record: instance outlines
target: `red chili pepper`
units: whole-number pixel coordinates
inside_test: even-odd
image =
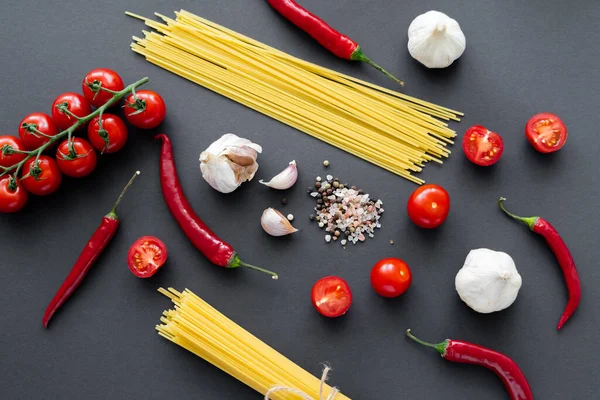
[[[160,172],[162,192],[167,205],[183,231],[195,247],[199,250],[214,264],[226,268],[235,268],[244,267],[257,270],[272,275],[272,279],[278,279],[278,275],[273,272],[243,262],[234,250],[232,246],[217,237],[200,218],[196,215],[184,194],[179,181],[175,164],[170,139],[164,134],[159,134],[154,138],[162,141],[160,161]]]
[[[479,365],[491,370],[502,380],[510,396],[510,400],[532,400],[533,396],[529,384],[524,375],[516,363],[511,359],[505,355],[487,348],[467,342],[448,339],[438,344],[427,343],[413,336],[409,328],[406,332],[411,339],[425,346],[434,348],[441,354],[444,359],[454,362]]]
[[[49,321],[55,313],[66,301],[74,292],[81,283],[98,257],[106,247],[113,237],[116,232],[119,225],[119,219],[116,213],[117,208],[127,190],[131,185],[136,177],[141,172],[137,171],[122,191],[111,211],[104,216],[100,225],[89,240],[86,246],[81,253],[71,271],[51,301],[46,310],[43,317],[43,326],[47,328]]]
[[[503,205],[504,198],[499,198],[499,204],[502,210],[509,216],[526,224],[534,232],[539,234],[546,239],[548,244],[558,261],[563,273],[568,292],[569,298],[565,309],[557,325],[557,329],[560,330],[572,315],[580,303],[581,293],[581,288],[580,281],[574,260],[567,246],[554,227],[547,221],[540,217],[520,217],[508,212]]]
[[[360,46],[347,36],[342,34],[330,26],[320,18],[310,12],[298,4],[293,0],[267,0],[268,4],[288,20],[307,33],[324,47],[337,56],[344,59],[365,62],[383,73],[401,85],[405,84],[396,78],[381,67],[369,59],[363,52]]]

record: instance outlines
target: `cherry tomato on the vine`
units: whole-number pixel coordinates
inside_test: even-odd
[[[440,226],[446,219],[448,215],[450,206],[450,198],[448,193],[440,186],[432,184],[426,184],[416,189],[411,195],[407,203],[408,214],[411,220],[420,227],[425,228],[434,228]]]
[[[84,96],[89,103],[95,107],[99,107],[107,103],[113,96],[113,94],[102,89],[102,88],[117,92],[124,89],[124,85],[120,76],[114,71],[104,68],[98,68],[89,72],[84,78],[82,84],[82,89]]]
[[[334,276],[327,276],[317,281],[313,286],[311,296],[313,305],[320,314],[326,317],[338,317],[345,314],[349,309],[352,303],[352,293],[348,284],[342,278]]]
[[[134,242],[128,252],[128,266],[131,272],[136,276],[142,278],[147,278],[152,276],[157,272],[159,268],[163,266],[167,259],[168,255],[166,245],[159,239],[152,236],[143,236]]]
[[[404,293],[409,287],[412,281],[412,274],[407,264],[402,260],[394,258],[387,258],[379,261],[373,268],[370,275],[370,278],[373,289],[381,296],[389,298],[397,297]]]
[[[7,135],[0,136],[0,166],[5,167],[10,167],[22,161],[27,155],[19,153],[4,154],[3,150],[6,145],[7,149],[9,147],[13,150],[24,151],[25,147],[22,142],[18,137]]]
[[[462,145],[464,153],[469,160],[474,163],[481,166],[489,166],[494,164],[501,158],[504,148],[503,139],[499,134],[495,133],[480,125],[474,125],[465,132]]]
[[[91,144],[87,141],[77,137],[72,138],[70,144],[68,139],[64,140],[58,147],[56,153],[56,157],[59,168],[66,176],[77,178],[89,175],[95,168],[97,164],[97,155]]]
[[[95,117],[88,126],[88,137],[93,146],[99,151],[103,153],[113,153],[119,151],[126,143],[128,136],[128,131],[126,126],[122,119],[115,115],[111,114],[103,114],[102,119],[102,126],[103,132],[100,131],[99,120],[100,117]]]
[[[22,172],[23,177],[21,182],[26,190],[31,193],[37,195],[48,195],[56,191],[59,187],[62,181],[62,174],[56,161],[52,158],[48,156],[42,155],[37,162],[35,156],[26,161],[23,167]]]
[[[46,114],[36,112],[28,115],[20,122],[18,132],[21,139],[26,150],[34,150],[47,143],[50,139],[43,136],[44,135],[49,136],[55,136],[58,132],[58,128],[50,116]]]
[[[58,108],[59,105],[65,105],[68,110],[76,116],[81,118],[89,115],[92,111],[89,103],[82,95],[72,92],[68,92],[62,94],[55,99],[52,106],[52,117],[55,123],[60,129],[64,130],[77,123],[77,118],[74,117],[65,113]]]
[[[19,211],[26,205],[28,198],[28,193],[20,183],[16,181],[15,182],[11,176],[5,176],[0,179],[0,212],[5,213],[11,213]]]
[[[166,114],[166,106],[164,101],[160,95],[155,92],[148,90],[141,90],[136,93],[136,97],[132,94],[126,98],[124,110],[127,120],[133,125],[139,128],[146,129],[150,129],[160,125],[164,119]]]
[[[526,136],[531,145],[538,151],[542,153],[550,153],[560,150],[565,144],[567,140],[568,134],[567,128],[561,119],[556,115],[549,113],[540,113],[535,115],[527,122],[526,129]]]

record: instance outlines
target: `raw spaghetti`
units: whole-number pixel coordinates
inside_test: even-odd
[[[174,310],[165,310],[161,319],[162,324],[155,326],[160,335],[202,358],[264,395],[268,394],[271,400],[297,400],[304,397],[297,393],[302,393],[312,399],[320,399],[351,400],[325,383],[321,389],[322,382],[226,317],[188,289],[180,292],[172,288],[166,289],[160,287],[159,292],[170,298],[175,305]],[[323,373],[325,378],[329,368]],[[333,393],[335,397],[328,397]]]
[[[451,153],[446,147],[456,135],[443,120],[458,120],[462,113],[384,88],[297,58],[181,9],[174,20],[156,13],[163,23],[129,13],[128,15],[141,19],[155,31],[143,31],[144,38],[135,37],[131,47],[133,51],[142,55],[150,62],[306,133],[418,184],[425,182],[411,173],[421,171],[426,161],[440,162]]]

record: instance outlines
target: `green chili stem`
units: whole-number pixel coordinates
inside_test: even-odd
[[[116,211],[118,206],[129,188],[133,183],[135,179],[139,174],[140,176],[140,171],[136,171],[122,191],[119,196],[111,211],[107,214],[117,219],[117,216]]]
[[[507,198],[501,197],[498,201],[498,203],[503,212],[507,214],[509,216],[514,219],[522,222],[526,224],[532,230],[539,217],[521,217],[511,213],[506,210],[503,203],[506,199]]]

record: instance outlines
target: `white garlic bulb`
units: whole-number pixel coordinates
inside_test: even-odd
[[[261,225],[268,234],[272,236],[283,236],[291,234],[298,231],[282,213],[277,210],[273,208],[269,208],[263,211],[261,218]]]
[[[461,56],[466,47],[466,39],[457,21],[443,13],[432,10],[420,15],[413,20],[408,29],[408,50],[412,57],[429,68],[444,68],[450,65]]]
[[[456,289],[461,299],[474,310],[480,313],[489,313],[502,310],[508,307],[515,301],[522,283],[522,279],[517,270],[513,259],[505,253],[482,248],[470,251],[461,270],[457,274],[455,280]]]
[[[298,172],[297,165],[295,159],[289,163],[289,165],[284,170],[274,177],[268,182],[261,180],[259,182],[264,185],[274,189],[283,190],[289,189],[291,187],[296,183],[298,176]]]
[[[254,143],[247,139],[241,138],[234,134],[228,133],[210,145],[205,151],[200,154],[200,168],[204,179],[216,190],[222,193],[228,193],[232,192],[240,186],[243,182],[252,180],[259,166],[256,161],[258,154],[262,152],[262,147]]]

